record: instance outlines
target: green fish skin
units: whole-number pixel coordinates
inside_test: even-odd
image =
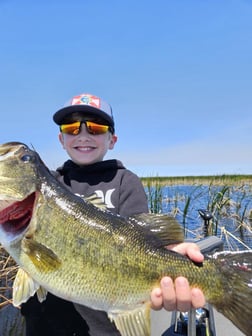
[[[252,325],[252,251],[232,253],[226,252],[209,256],[203,264],[197,265],[185,257],[164,248],[165,243],[183,240],[181,227],[168,216],[146,214],[125,218],[113,214],[93,204],[97,200],[85,200],[73,194],[58,182],[43,163],[38,154],[22,143],[13,142],[0,145],[0,242],[20,267],[13,285],[13,303],[18,306],[36,293],[41,301],[45,298],[48,291],[59,297],[97,309],[106,311],[123,336],[150,336],[150,293],[164,275],[169,275],[174,279],[179,276],[187,277],[191,286],[201,288],[209,302],[220,312],[233,322],[245,335],[251,335]],[[171,239],[166,238],[170,235]]]

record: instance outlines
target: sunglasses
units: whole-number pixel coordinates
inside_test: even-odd
[[[76,135],[78,135],[81,131],[81,127],[83,123],[86,125],[86,128],[89,134],[97,135],[106,133],[110,130],[111,132],[111,130],[110,126],[96,123],[89,121],[76,121],[76,122],[68,124],[64,124],[60,125],[60,131],[65,134]]]

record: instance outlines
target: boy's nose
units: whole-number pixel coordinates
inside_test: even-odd
[[[79,135],[88,136],[90,136],[90,133],[88,132],[86,124],[83,122],[81,125],[81,127]]]

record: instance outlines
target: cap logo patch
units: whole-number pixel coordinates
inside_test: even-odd
[[[100,107],[100,99],[97,97],[92,95],[88,95],[87,94],[83,95],[79,95],[74,97],[73,98],[71,102],[71,105],[87,105],[92,106],[99,109]]]

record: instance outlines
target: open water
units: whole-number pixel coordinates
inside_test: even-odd
[[[155,212],[166,213],[173,214],[179,222],[184,227],[186,238],[191,239],[199,239],[204,237],[205,223],[213,227],[211,232],[219,237],[223,240],[225,249],[238,250],[252,248],[252,232],[251,228],[252,218],[252,195],[251,186],[229,187],[225,186],[183,185],[174,185],[172,186],[165,186],[158,190],[154,188],[150,190],[146,189],[147,195],[156,191],[156,200],[159,194],[159,202]],[[199,209],[209,210],[213,217],[209,222],[205,222],[199,215]]]

